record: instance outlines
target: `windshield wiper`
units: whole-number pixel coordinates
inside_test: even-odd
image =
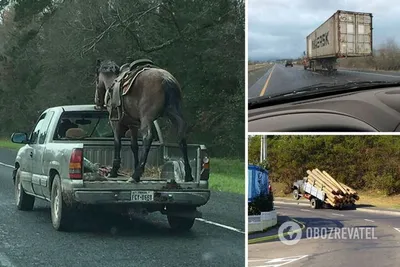
[[[284,93],[281,93],[268,96],[249,99],[248,106],[249,104],[249,109],[261,104],[265,104],[283,99],[287,100],[303,96],[317,95],[319,94],[331,92],[341,93],[347,91],[357,90],[361,89],[374,88],[377,86],[393,86],[400,85],[400,81],[393,82],[389,81],[363,81],[359,82],[350,82],[342,84],[338,83],[320,83],[313,85],[299,88],[299,89]]]

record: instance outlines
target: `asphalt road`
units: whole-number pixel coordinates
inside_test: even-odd
[[[145,217],[136,218],[132,221],[125,218],[118,218],[104,214],[90,214],[74,232],[58,232],[53,229],[51,224],[49,203],[37,199],[33,211],[27,212],[17,210],[15,206],[13,186],[11,175],[12,169],[6,165],[12,165],[15,157],[15,151],[0,149],[0,266],[12,267],[17,266],[117,266],[224,266],[245,266],[245,239],[244,196],[229,193],[213,192],[210,201],[200,209],[203,213],[203,220],[196,221],[190,233],[184,234],[175,234],[170,231],[166,217],[157,213],[151,214]]]
[[[260,96],[266,96],[274,94],[291,92],[305,86],[313,85],[319,83],[342,83],[358,81],[376,81],[380,80],[389,81],[400,81],[400,72],[387,72],[383,71],[373,72],[359,71],[342,69],[338,69],[337,73],[332,74],[328,74],[325,72],[313,72],[309,70],[304,70],[302,65],[294,65],[294,67],[286,67],[281,64],[276,64],[272,66],[262,69],[252,73],[248,81],[248,98],[252,98]]]
[[[264,266],[276,267],[284,265],[285,267],[296,266],[322,266],[326,267],[333,266],[355,266],[372,267],[397,266],[400,261],[400,216],[386,215],[381,215],[353,210],[340,210],[324,209],[314,210],[308,207],[280,204],[276,204],[275,207],[279,214],[283,216],[288,216],[297,220],[305,224],[306,228],[303,230],[301,238],[297,244],[291,245],[286,245],[279,240],[249,245],[249,267]],[[323,235],[318,238],[311,238],[316,236],[315,228],[322,232],[321,228],[328,228],[326,227],[341,229],[336,237],[334,233],[330,235]],[[360,234],[359,238],[348,239],[350,231],[356,231]],[[368,226],[369,232],[365,230]],[[361,236],[363,230],[364,237]]]

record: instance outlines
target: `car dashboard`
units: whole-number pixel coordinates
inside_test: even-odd
[[[298,100],[291,102],[249,109],[248,114],[248,131],[251,132],[400,132],[400,87],[389,87],[391,88],[372,89],[354,92],[349,92],[326,96],[320,96],[309,99]]]

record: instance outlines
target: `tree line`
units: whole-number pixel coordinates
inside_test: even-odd
[[[188,141],[205,144],[209,149],[212,156],[244,158],[245,84],[244,78],[245,62],[245,35],[244,30],[245,12],[243,0],[206,0],[202,1],[184,0],[56,0],[16,0],[12,1],[0,0],[0,125],[0,135],[7,138],[15,130],[31,131],[39,113],[50,106],[93,103],[95,88],[95,67],[97,59],[112,59],[121,65],[139,58],[148,58],[172,73],[181,84],[184,96],[184,107],[185,117],[188,122]],[[174,140],[174,132],[170,128],[170,139]]]
[[[378,136],[374,135],[366,136],[267,136],[267,162],[259,163],[260,145],[260,136],[254,136],[249,139],[249,147],[248,158],[249,164],[253,164],[260,165],[268,169],[271,181],[285,183],[288,191],[293,182],[307,176],[306,170],[316,168],[327,171],[334,178],[357,190],[366,190],[379,191],[389,195],[396,194],[400,194],[400,136]]]

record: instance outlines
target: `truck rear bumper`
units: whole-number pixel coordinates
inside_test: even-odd
[[[154,190],[154,197],[153,201],[135,201],[131,199],[131,191],[129,190],[118,191],[102,190],[94,190],[74,189],[74,200],[79,203],[86,204],[147,204],[151,205],[154,204],[184,204],[189,205],[200,206],[205,205],[208,201],[210,197],[210,190],[188,191],[172,191]]]

